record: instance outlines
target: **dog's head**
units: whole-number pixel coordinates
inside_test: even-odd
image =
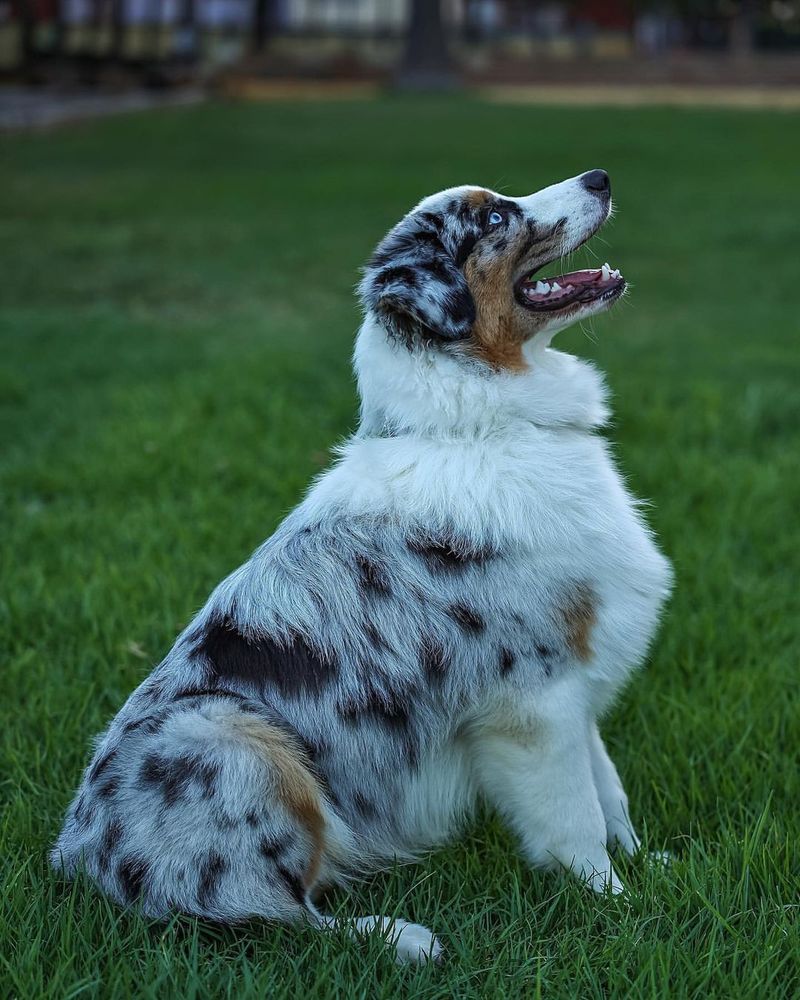
[[[583,244],[603,225],[611,211],[610,181],[604,170],[593,170],[525,197],[510,198],[483,188],[468,186],[453,188],[428,197],[387,234],[368,263],[359,290],[363,306],[375,316],[390,336],[427,347],[473,356],[500,370],[523,370],[526,366],[522,350],[524,344],[541,333],[547,335],[606,308],[625,291],[626,281],[608,266],[547,277],[538,274],[546,265]]]

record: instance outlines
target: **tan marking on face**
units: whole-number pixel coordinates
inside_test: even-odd
[[[520,320],[521,307],[515,303],[513,296],[513,249],[508,249],[501,255],[492,255],[489,259],[477,254],[468,259],[464,268],[464,275],[475,303],[476,317],[470,337],[472,353],[495,368],[515,372],[524,372],[528,368],[521,349],[527,337],[527,333]]]
[[[484,205],[491,197],[490,192],[484,189],[474,189],[466,193],[465,198],[466,202],[473,208],[478,208]]]
[[[595,595],[587,584],[579,584],[559,608],[566,644],[573,654],[582,661],[588,661],[592,655],[590,643],[592,630],[597,621]]]
[[[236,715],[231,720],[233,729],[264,759],[270,770],[276,777],[278,797],[285,807],[307,831],[312,843],[312,853],[303,880],[305,887],[310,888],[318,877],[324,849],[324,833],[325,823],[320,804],[321,794],[319,784],[311,772],[302,750],[287,733],[252,716]]]

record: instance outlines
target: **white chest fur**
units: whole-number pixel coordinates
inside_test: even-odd
[[[452,357],[412,353],[387,341],[384,332],[366,321],[356,348],[356,366],[362,398],[362,430],[341,448],[341,462],[317,482],[303,505],[312,517],[336,513],[387,517],[398,525],[429,525],[431,530],[453,530],[476,545],[516,550],[546,588],[565,580],[586,582],[598,600],[588,674],[596,683],[596,700],[604,703],[644,657],[671,584],[671,572],[613,462],[606,441],[594,432],[607,421],[606,389],[601,375],[588,363],[537,345],[530,348],[530,374],[485,376]]]

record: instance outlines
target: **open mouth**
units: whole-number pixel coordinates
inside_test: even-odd
[[[549,312],[561,311],[571,306],[610,302],[620,294],[626,286],[626,282],[617,269],[613,269],[606,263],[602,268],[582,270],[542,279],[532,274],[517,282],[516,288],[517,298],[524,307],[534,311]]]

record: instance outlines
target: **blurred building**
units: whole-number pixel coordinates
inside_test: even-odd
[[[78,61],[81,65],[160,68],[163,77],[216,73],[222,67],[245,64],[254,72],[278,75],[379,75],[389,73],[400,57],[409,22],[411,0],[0,0],[0,70],[11,72],[35,66],[40,73]],[[550,63],[665,58],[675,53],[800,52],[800,0],[656,0],[635,4],[627,0],[543,0],[442,0],[441,10],[451,52],[465,74],[524,79]]]

